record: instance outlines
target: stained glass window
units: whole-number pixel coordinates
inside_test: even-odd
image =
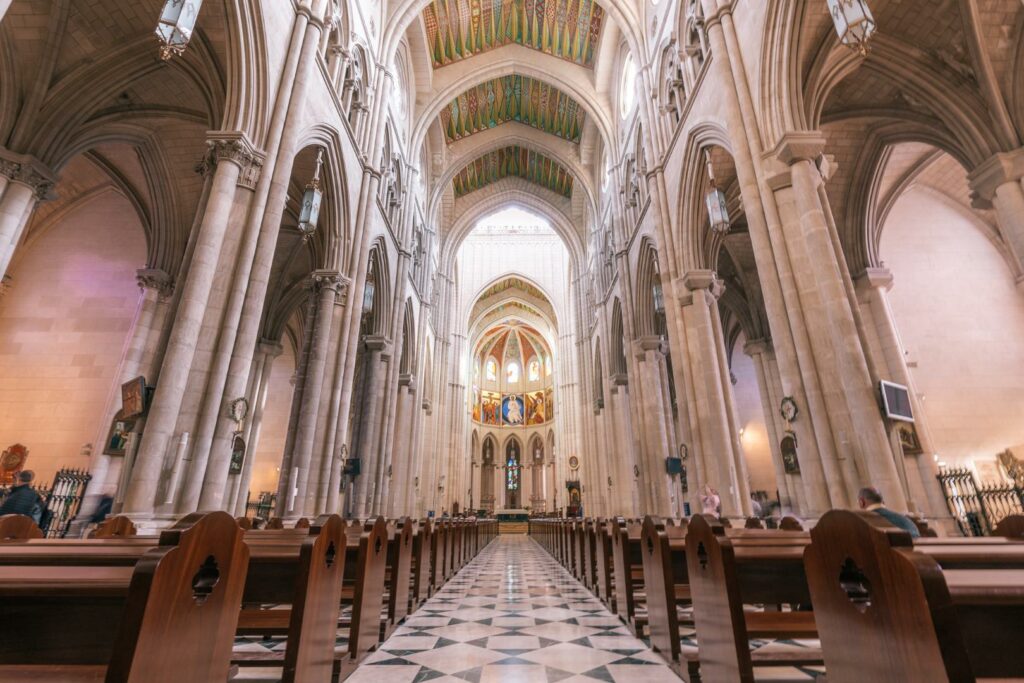
[[[496,381],[497,377],[497,362],[493,359],[488,359],[486,366],[486,379],[490,381]]]
[[[507,490],[512,491],[519,489],[520,471],[520,467],[517,461],[513,458],[509,458],[507,465]]]
[[[520,376],[520,366],[515,362],[511,362],[507,364],[507,380],[509,384],[514,384],[518,383]]]
[[[529,364],[528,379],[532,382],[540,380],[540,365],[538,361],[534,358]]]

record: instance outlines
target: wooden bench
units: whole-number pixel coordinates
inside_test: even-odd
[[[647,622],[646,599],[641,541],[642,523],[619,518],[611,522],[612,551],[615,593],[615,612],[637,637],[644,637]]]
[[[137,534],[137,530],[133,522],[126,516],[118,515],[107,519],[101,523],[89,533],[89,538],[98,538],[96,539],[134,536]]]
[[[226,513],[191,514],[161,534],[160,539],[129,566],[81,565],[77,566],[29,565],[0,565],[0,600],[4,613],[0,623],[0,681],[88,681],[166,683],[186,681],[221,683],[229,677],[232,642],[241,601],[249,555],[236,522]]]
[[[35,538],[42,538],[44,534],[31,517],[25,515],[13,514],[0,516],[0,543],[10,541],[25,540]]]
[[[826,513],[811,532],[812,541],[803,554],[830,682],[871,681],[875,683],[893,683],[905,681],[970,682],[990,679],[1007,680],[1024,675],[1024,569],[944,568],[925,545],[912,546],[910,535],[887,525],[879,516],[846,510]],[[993,545],[974,545],[975,553],[993,553]]]

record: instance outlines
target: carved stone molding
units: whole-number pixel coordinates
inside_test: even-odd
[[[311,276],[312,282],[312,287],[315,292],[319,292],[325,289],[330,289],[334,290],[336,297],[346,297],[349,284],[349,280],[336,271],[324,270],[314,270]]]
[[[0,174],[11,181],[23,184],[30,187],[38,200],[44,200],[52,189],[57,180],[56,175],[39,160],[29,155],[16,154],[0,147]]]
[[[153,268],[137,269],[136,277],[138,285],[140,289],[150,289],[155,290],[161,300],[166,300],[172,295],[175,287],[174,279],[162,269]]]
[[[724,294],[726,285],[717,275],[715,271],[708,269],[687,271],[680,279],[684,291],[693,292],[705,290],[710,294],[712,300],[716,301]],[[692,295],[681,297],[684,306],[694,301]]]
[[[226,161],[237,164],[240,169],[237,185],[249,189],[255,189],[261,175],[265,157],[263,153],[259,152],[243,133],[235,131],[228,132],[217,132],[209,134],[207,141],[207,152],[203,159],[196,167],[197,172],[205,176],[211,173],[221,161]]]
[[[8,293],[13,289],[13,279],[11,275],[4,275],[0,280],[0,300]]]
[[[1024,147],[1011,152],[996,154],[969,173],[968,178],[975,203],[982,202],[981,208],[990,208],[990,204],[995,195],[997,189],[1002,185],[1009,182],[1018,181],[1024,176]]]

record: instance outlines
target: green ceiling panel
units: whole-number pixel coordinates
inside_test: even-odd
[[[455,196],[458,198],[508,177],[517,177],[530,181],[567,198],[571,198],[574,184],[573,176],[562,165],[539,153],[517,146],[509,146],[486,154],[475,160],[460,171],[453,180]]]
[[[509,75],[483,83],[465,92],[450,103],[440,114],[441,124],[449,143],[510,121],[521,123],[573,142],[579,142],[585,115],[579,104],[572,98],[551,85],[532,78],[518,75]]]
[[[507,44],[519,44],[591,68],[604,19],[604,10],[593,0],[433,0],[423,12],[429,47],[435,69]]]

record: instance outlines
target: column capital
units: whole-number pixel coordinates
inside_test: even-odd
[[[367,350],[372,351],[384,351],[390,347],[391,343],[389,339],[382,335],[368,335],[364,337],[364,343]]]
[[[330,289],[334,291],[336,295],[342,294],[348,289],[349,280],[336,271],[320,269],[322,270],[314,270],[311,274],[311,285],[315,291],[321,291],[325,289]]]
[[[799,132],[788,132],[781,137],[776,145],[766,156],[780,161],[787,165],[791,165],[799,161],[817,161],[824,153],[826,138],[820,131],[801,131]]]
[[[38,159],[30,155],[18,154],[4,148],[0,147],[0,176],[6,177],[11,181],[25,185],[32,189],[34,194],[39,201],[45,199],[57,181],[57,175]]]
[[[241,170],[237,184],[248,189],[254,189],[260,177],[266,156],[254,146],[245,133],[238,131],[209,131],[207,135],[207,151],[203,159],[196,167],[197,172],[205,176],[212,172],[220,162],[227,161],[236,164]]]
[[[882,267],[868,267],[855,277],[855,284],[859,287],[866,287],[874,289],[883,289],[887,291],[891,289],[893,285],[894,279],[893,273],[888,268]]]
[[[637,359],[642,360],[648,351],[654,351],[663,354],[666,352],[663,338],[659,335],[647,335],[635,339],[632,343],[634,355]]]
[[[997,188],[1006,183],[1020,180],[1024,175],[1024,147],[1010,152],[998,153],[983,162],[968,174],[968,180],[972,193],[973,204],[982,204],[978,208],[988,208],[987,204],[991,202],[995,195]]]
[[[13,277],[8,274],[4,274],[0,279],[0,300],[9,292],[13,289]]]
[[[257,345],[257,352],[271,358],[275,358],[279,356],[283,353],[283,345],[279,342],[267,339],[261,339]]]
[[[166,300],[173,294],[175,285],[174,279],[163,269],[155,268],[144,268],[136,271],[136,279],[140,290],[151,289],[155,291],[161,300]]]
[[[677,282],[680,287],[679,291],[694,292],[706,290],[709,295],[715,300],[719,299],[725,291],[725,283],[718,276],[716,271],[709,269],[696,269],[685,272]],[[692,294],[690,300],[692,302]]]
[[[772,345],[769,340],[763,338],[747,341],[744,345],[743,350],[745,354],[750,357],[753,357],[757,355],[762,355],[768,352],[772,349]]]

